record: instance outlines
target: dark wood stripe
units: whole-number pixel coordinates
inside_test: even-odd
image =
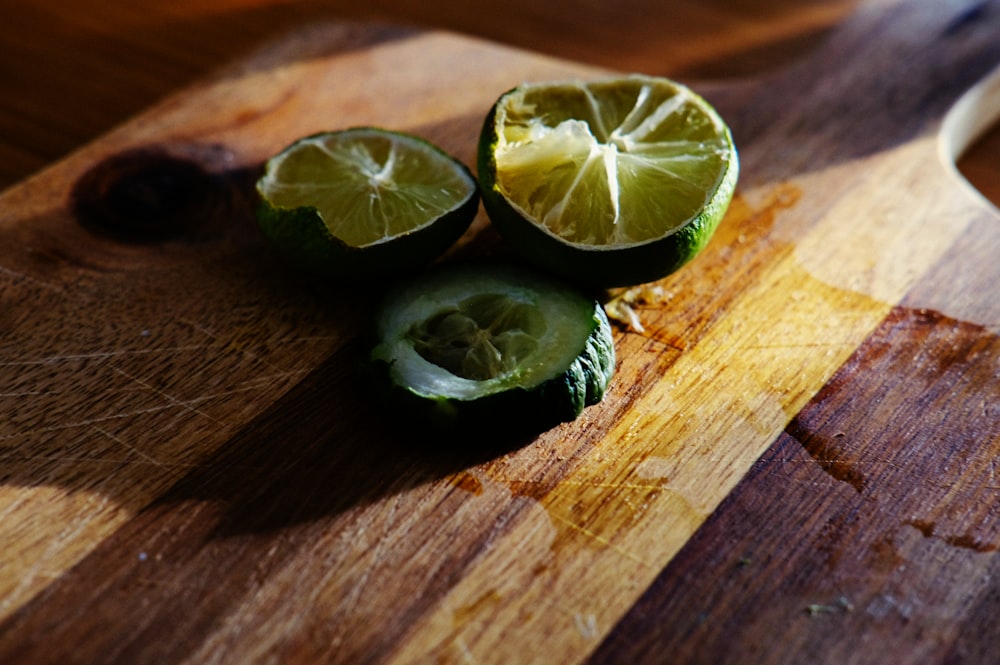
[[[775,663],[911,663],[936,662],[993,663],[1000,648],[995,619],[1000,609],[1000,437],[1000,337],[986,327],[951,320],[932,310],[898,307],[803,411],[593,654],[590,663]]]

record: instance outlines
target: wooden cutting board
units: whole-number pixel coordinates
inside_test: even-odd
[[[993,621],[1000,603],[1000,423],[999,215],[956,175],[951,159],[1000,112],[1000,2],[872,1],[805,59],[765,78],[695,87],[730,121],[742,158],[738,196],[708,250],[681,272],[656,284],[640,313],[645,330],[616,332],[619,365],[609,396],[577,421],[495,451],[472,439],[459,449],[443,449],[417,430],[403,434],[357,384],[358,339],[375,289],[317,287],[278,260],[253,227],[252,183],[262,161],[302,134],[357,125],[376,125],[420,134],[472,165],[481,120],[498,94],[525,80],[601,76],[604,71],[454,35],[363,24],[306,26],[165,102],[0,196],[0,603],[0,662],[159,663],[485,663],[663,662],[666,652],[685,662],[884,662],[884,651],[859,653],[856,645],[876,641],[907,662],[962,662],[1000,646]],[[482,212],[455,253],[504,251]]]

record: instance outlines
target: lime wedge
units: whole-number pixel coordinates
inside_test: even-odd
[[[664,78],[634,75],[587,82],[579,81],[527,84],[503,94],[493,106],[484,123],[479,142],[478,167],[484,205],[493,223],[512,247],[534,263],[576,280],[603,287],[636,285],[659,279],[683,266],[707,244],[732,199],[738,175],[738,157],[729,128],[713,108],[689,88]]]
[[[429,142],[411,135],[375,128],[355,128],[309,136],[298,140],[267,161],[256,188],[259,194],[258,222],[265,235],[296,264],[318,275],[345,279],[384,277],[424,265],[446,251],[466,230],[477,212],[479,198],[476,182],[468,168]]]
[[[615,354],[610,325],[601,305],[560,280],[512,265],[483,262],[474,264],[445,266],[425,272],[390,291],[376,314],[376,341],[369,356],[379,380],[407,411],[444,429],[475,428],[483,432],[516,428],[544,428],[578,417],[585,407],[600,402],[615,369]]]

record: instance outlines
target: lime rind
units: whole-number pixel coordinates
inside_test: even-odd
[[[381,305],[376,321],[377,342],[369,355],[374,367],[383,374],[382,383],[392,386],[391,392],[411,414],[446,428],[492,421],[493,428],[511,420],[543,427],[577,418],[585,407],[600,402],[615,370],[615,354],[610,324],[602,306],[566,284],[535,272],[489,262],[485,264],[442,268],[393,291]],[[482,295],[500,295],[533,342],[519,347],[529,351],[491,376],[475,379],[459,375],[416,349],[411,331],[439,313],[453,310],[457,304]],[[516,310],[522,305],[534,314]]]
[[[551,324],[537,334],[535,350],[514,367],[484,380],[468,379],[428,360],[417,352],[409,335],[409,322],[422,319],[422,313],[446,311],[469,296],[481,293],[500,293],[510,303],[522,304],[540,313],[550,322],[579,317],[579,308],[590,306],[584,296],[572,289],[553,287],[534,274],[529,280],[513,271],[494,269],[490,270],[468,270],[459,277],[452,271],[441,271],[396,292],[384,306],[378,327],[386,336],[386,346],[374,354],[383,359],[393,358],[393,375],[417,393],[460,399],[469,399],[519,386],[532,388],[552,378],[552,367],[568,368],[579,354],[592,331]],[[544,290],[532,285],[532,281],[545,286]],[[470,283],[475,285],[475,291],[470,291]]]

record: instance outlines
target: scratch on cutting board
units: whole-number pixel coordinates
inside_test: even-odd
[[[579,633],[586,639],[596,639],[600,635],[597,624],[597,618],[595,614],[591,613],[590,614],[574,613],[574,623]]]
[[[106,416],[102,416],[59,425],[53,425],[25,430],[12,434],[7,434],[0,436],[0,440],[7,440],[29,435],[34,434],[52,432],[80,427],[91,426],[97,423],[107,422],[161,411],[175,407],[171,404],[169,405],[160,405],[153,407]]]
[[[111,369],[116,372],[142,386],[150,390],[166,399],[173,404],[181,407],[195,414],[203,417],[224,427],[229,425],[196,408],[189,403],[178,399],[140,379],[131,375],[117,367],[112,365]]]
[[[626,490],[658,491],[663,489],[663,483],[609,482],[604,482],[593,480],[559,480],[558,486],[593,488],[595,489]],[[548,483],[542,480],[530,478],[526,479],[504,479],[504,483],[514,488],[526,488],[536,484],[543,490],[547,488]],[[518,493],[526,493],[522,491]]]
[[[237,388],[213,395],[212,397],[217,397],[250,390],[265,388],[269,387],[274,381],[298,375],[306,374],[312,371],[312,368],[301,368],[299,369],[287,370],[259,376],[241,382],[242,387]]]
[[[173,408],[181,407],[200,414],[199,410],[193,408],[193,404],[199,403],[242,392],[258,390],[271,384],[257,385],[269,377],[258,377],[245,386],[202,396],[191,400],[174,400],[167,404],[160,404],[155,406],[86,419],[58,425],[53,425],[23,430],[16,433],[0,435],[0,441],[13,439],[34,434],[51,432],[89,426],[93,427],[98,424],[161,412]],[[294,370],[274,375],[270,377],[292,375],[306,372],[310,370]],[[57,393],[43,392],[37,394],[51,395]],[[141,387],[146,388],[145,384],[137,382]]]
[[[260,363],[271,367],[275,367],[266,356],[262,356],[248,349],[245,344],[238,343],[236,339],[239,335],[231,335],[229,340],[199,322],[188,319],[181,319],[181,321],[212,340],[216,343],[216,348],[235,351]],[[307,336],[298,336],[277,340],[274,344],[278,346],[287,346],[300,343],[331,341],[342,339],[342,336],[334,335],[309,335]]]
[[[222,350],[234,348],[232,344],[224,344],[218,339],[213,337],[213,343],[144,348],[121,349],[110,351],[95,351],[86,353],[66,354],[58,354],[37,358],[16,360],[0,361],[0,366],[10,367],[54,364],[84,360],[95,360],[146,355],[202,351],[207,350]],[[329,337],[304,337],[291,340],[281,340],[280,344],[286,345],[296,342],[305,342],[328,339],[333,339],[333,335]],[[261,362],[267,364],[265,360],[243,349],[239,349],[241,353]],[[292,373],[305,370],[293,370],[287,373]]]
[[[850,341],[840,342],[833,341],[829,342],[808,342],[786,343],[754,344],[743,344],[733,348],[748,350],[768,350],[806,348],[822,348],[833,349],[855,347],[854,343]]]
[[[395,495],[388,503],[385,519],[386,528],[377,535],[377,539],[373,546],[365,548],[371,559],[371,563],[363,567],[360,578],[352,586],[342,603],[345,616],[355,616],[355,609],[360,599],[366,590],[372,576],[378,568],[388,547],[390,538],[398,533],[395,529],[397,512],[401,500],[399,495]],[[354,535],[354,541],[363,542],[366,525],[362,524]],[[331,563],[329,570],[338,570],[338,566]],[[403,532],[408,531],[410,526],[408,523]]]
[[[149,463],[161,468],[165,468],[164,464],[138,448],[112,433],[96,425],[91,426],[101,434],[121,445],[145,460]]]
[[[213,345],[205,344],[198,345],[187,345],[171,347],[161,347],[149,349],[124,349],[113,351],[104,351],[74,354],[61,354],[32,359],[0,362],[0,366],[21,366],[55,364],[83,360],[96,360],[127,356],[134,356],[161,353],[171,353],[204,350],[213,348]]]
[[[198,468],[200,464],[192,462],[187,463],[181,462],[157,463],[117,458],[103,458],[83,456],[49,455],[24,455],[20,456],[5,456],[1,458],[4,462],[16,462],[21,461],[71,463],[103,464],[113,466],[121,466],[125,465],[136,466],[145,466],[152,465],[164,469],[187,469]],[[263,467],[251,466],[234,466],[233,469],[245,469],[249,471],[261,471]]]
[[[61,286],[44,281],[5,267],[0,265],[0,274],[12,276],[16,279],[23,280],[42,287],[48,290],[64,295],[66,294],[66,290]]]
[[[637,563],[647,566],[652,566],[649,562],[637,555],[625,549],[605,538],[579,525],[574,522],[551,511],[549,511],[550,516],[555,520],[567,526],[572,530],[580,533],[608,548]]]
[[[475,659],[471,651],[465,641],[460,636],[455,638],[455,644],[458,648],[464,662],[470,665],[475,665],[477,661]]]

